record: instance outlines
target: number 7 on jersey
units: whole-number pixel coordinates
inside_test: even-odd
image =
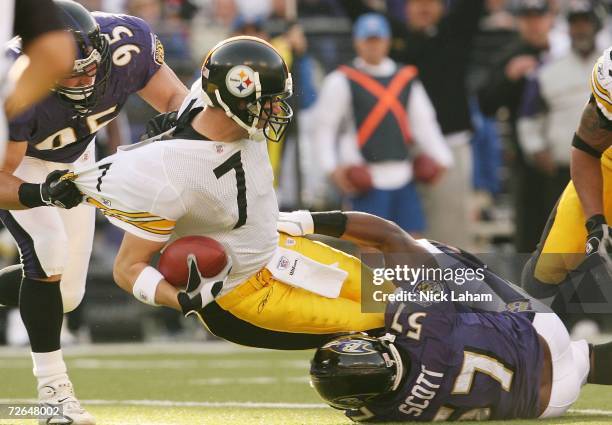
[[[238,151],[230,157],[224,162],[213,170],[214,174],[218,180],[233,169],[235,172],[237,191],[238,220],[233,229],[236,229],[246,224],[247,214],[246,180],[243,165],[241,159],[241,151]]]

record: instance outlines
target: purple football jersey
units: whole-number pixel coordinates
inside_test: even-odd
[[[427,292],[440,301],[426,302],[422,299],[388,304],[385,318],[387,332],[395,335],[395,345],[409,369],[399,388],[392,395],[370,403],[362,409],[346,412],[349,417],[357,421],[400,421],[469,420],[524,418],[535,418],[537,414],[543,353],[537,333],[531,323],[533,312],[489,312],[477,311],[453,300],[445,283],[425,282]],[[424,290],[417,283],[415,290]]]
[[[71,163],[80,156],[95,136],[96,132],[116,117],[130,95],[144,88],[148,82],[163,63],[163,47],[146,22],[139,18],[133,16],[96,12],[92,14],[109,41],[111,66],[109,79],[104,93],[91,113],[86,116],[76,116],[73,110],[53,94],[14,120],[9,125],[9,138],[13,141],[28,141],[28,146],[26,155],[52,162]]]

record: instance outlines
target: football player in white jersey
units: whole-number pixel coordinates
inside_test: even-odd
[[[187,315],[195,313],[214,334],[240,344],[263,347],[294,349],[316,347],[337,332],[381,328],[384,324],[383,313],[361,313],[361,263],[355,258],[317,242],[278,234],[276,230],[278,207],[273,185],[273,176],[265,141],[281,139],[292,117],[292,111],[286,100],[292,93],[292,80],[284,60],[270,44],[255,37],[234,37],[216,45],[204,60],[201,83],[197,82],[182,107],[172,139],[141,143],[128,148],[70,176],[89,204],[96,205],[114,224],[127,231],[115,261],[114,274],[116,282],[142,302],[175,308]],[[189,259],[190,275],[186,291],[178,291],[148,262],[170,240],[187,235],[207,235],[223,244],[230,259],[226,268],[215,278],[201,278],[195,259]]]
[[[214,51],[207,60],[215,65],[228,55],[236,65],[224,70],[228,82],[224,90],[240,99],[258,95],[257,111],[245,110],[229,119],[223,107],[204,107],[199,80],[179,111],[181,117],[171,139],[134,145],[97,163],[94,168],[80,171],[75,181],[90,203],[101,209],[111,222],[127,232],[117,258],[115,277],[120,286],[131,291],[135,283],[134,295],[146,297],[143,301],[180,308],[174,287],[167,298],[166,285],[160,285],[157,296],[146,286],[139,292],[141,280],[154,273],[157,285],[162,276],[147,265],[151,254],[159,251],[171,238],[195,234],[205,234],[232,248],[232,259],[236,259],[228,284],[242,281],[256,272],[275,250],[277,243],[275,224],[278,211],[276,196],[272,184],[273,177],[265,142],[250,140],[257,130],[261,110],[272,104],[274,111],[265,119],[272,120],[283,109],[282,132],[291,117],[290,106],[280,108],[278,98],[291,95],[291,78],[282,60],[268,44],[250,39],[229,40]],[[253,68],[241,65],[235,50],[243,51],[249,48],[264,59],[272,68],[256,73]],[[279,136],[271,133],[271,124],[266,122],[264,130],[270,138]],[[245,169],[258,172],[245,173]]]

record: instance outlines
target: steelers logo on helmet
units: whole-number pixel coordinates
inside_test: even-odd
[[[243,65],[237,65],[228,72],[226,76],[226,85],[230,93],[235,96],[241,98],[249,97],[255,90],[255,77],[254,72],[250,67]]]
[[[327,344],[322,348],[328,348],[335,352],[342,354],[357,355],[364,355],[373,353],[377,353],[370,341],[365,340],[345,339],[338,339]]]

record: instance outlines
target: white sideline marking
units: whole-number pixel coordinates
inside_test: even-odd
[[[80,400],[84,405],[98,405],[102,406],[111,405],[140,406],[165,407],[197,407],[220,408],[226,407],[233,408],[255,409],[258,408],[301,409],[316,409],[329,408],[328,405],[321,403],[285,403],[237,401],[219,402],[176,401],[166,400],[108,400],[95,399],[91,400]],[[612,416],[612,411],[608,410],[592,409],[571,409],[567,412],[588,416]],[[37,399],[0,399],[0,404],[17,403],[36,403]]]
[[[313,409],[330,408],[328,405],[320,403],[286,403],[237,401],[219,402],[176,401],[166,400],[105,400],[96,399],[92,400],[80,400],[83,405],[98,405],[102,406],[111,405],[141,406],[164,407],[197,407],[220,408],[228,407],[231,408],[243,408],[247,409],[266,408],[295,409]],[[0,404],[15,403],[37,403],[36,399],[0,399]]]
[[[595,416],[599,415],[604,416],[612,416],[612,411],[607,410],[595,409],[571,409],[567,411],[570,413],[588,416]]]
[[[212,368],[221,368],[225,369],[248,368],[248,369],[263,368],[273,366],[282,368],[301,369],[308,369],[311,363],[307,360],[282,360],[278,361],[272,360],[233,360],[227,359],[225,360],[217,360],[205,361],[205,366]]]
[[[224,341],[201,341],[203,342],[183,343],[130,343],[108,344],[85,344],[66,347],[61,349],[66,357],[87,355],[104,356],[133,355],[139,356],[153,354],[206,354],[237,353],[258,353],[266,351],[266,350],[241,346]],[[30,357],[30,351],[29,347],[0,347],[0,357],[16,357],[21,356]]]
[[[177,360],[133,360],[127,359],[121,360],[68,358],[67,363],[69,368],[80,369],[102,369],[111,370],[134,369],[182,369],[189,368],[212,369],[256,369],[273,367],[283,369],[307,369],[309,365],[308,361],[304,360],[281,360],[279,361],[271,360],[208,360],[205,358],[199,359]],[[4,360],[0,358],[0,369],[13,369],[16,367],[30,367],[32,362],[28,359],[18,359]]]
[[[309,365],[308,361],[293,360],[283,360],[279,361],[269,360],[209,360],[204,359],[178,360],[116,360],[94,359],[76,359],[67,361],[70,368],[91,369],[175,369],[192,368],[215,369],[254,369],[272,367],[291,369],[307,369]]]
[[[205,363],[195,360],[116,360],[81,359],[75,359],[68,362],[69,367],[81,369],[176,369],[195,368]]]
[[[282,383],[307,384],[310,382],[310,378],[306,376],[290,377],[281,377],[283,378],[266,376],[262,376],[258,377],[233,378],[215,377],[189,380],[188,383],[192,385],[203,385],[207,386],[214,385],[247,384],[263,385]]]

